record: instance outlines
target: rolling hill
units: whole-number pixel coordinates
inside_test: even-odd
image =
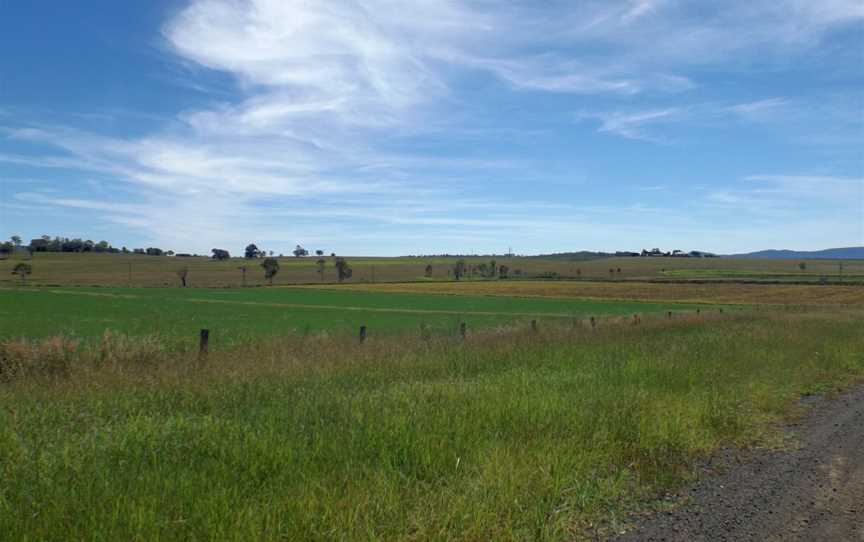
[[[744,254],[728,255],[727,258],[745,258],[768,259],[864,259],[864,246],[854,247],[833,248],[815,251],[774,250],[776,249],[759,251]]]

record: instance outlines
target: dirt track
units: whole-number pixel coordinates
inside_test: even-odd
[[[799,422],[787,428],[798,444],[789,451],[724,451],[706,463],[700,481],[672,498],[680,504],[670,511],[635,520],[625,534],[613,539],[620,541],[864,541],[864,385],[833,400],[816,400],[812,412]]]

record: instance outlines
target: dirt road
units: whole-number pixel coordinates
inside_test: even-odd
[[[791,451],[728,451],[718,454],[704,465],[704,474],[696,484],[675,496],[680,505],[667,512],[660,512],[637,521],[614,541],[843,541],[864,542],[864,386],[860,386],[833,400],[816,400],[811,412],[799,422],[787,428],[796,443]]]

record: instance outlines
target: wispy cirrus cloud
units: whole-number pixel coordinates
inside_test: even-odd
[[[599,123],[598,132],[612,134],[629,139],[649,141],[655,143],[662,142],[659,138],[649,135],[645,128],[649,125],[672,122],[683,119],[687,113],[685,109],[677,108],[668,108],[666,109],[631,112],[587,113],[581,113],[576,116],[577,120],[596,119]]]
[[[757,193],[799,198],[803,200],[814,199],[828,199],[837,204],[845,204],[857,205],[859,209],[864,210],[864,177],[841,177],[829,175],[820,175],[761,174],[748,176],[743,179],[757,186],[750,189]]]
[[[580,112],[575,115],[576,121],[596,120],[599,124],[597,131],[631,139],[655,143],[665,143],[669,140],[656,135],[649,128],[672,124],[711,125],[727,125],[732,121],[743,121],[751,123],[763,123],[786,120],[793,116],[801,116],[793,110],[793,104],[791,100],[779,97],[774,97],[749,102],[726,104],[712,102],[691,104],[685,107],[673,107],[658,109],[591,112]]]
[[[788,99],[775,97],[751,102],[735,104],[726,108],[725,110],[746,120],[758,122],[774,119],[777,116],[786,112],[789,108],[791,104]]]
[[[766,216],[800,217],[815,216],[825,219],[843,216],[850,218],[856,217],[864,225],[864,178],[844,177],[825,175],[785,174],[761,174],[746,176],[739,182],[723,190],[713,190],[704,198],[709,207],[739,210]],[[864,232],[858,233],[864,237]]]

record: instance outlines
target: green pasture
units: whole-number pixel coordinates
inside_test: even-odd
[[[304,288],[187,289],[173,288],[83,288],[33,288],[0,290],[0,338],[39,337],[62,335],[83,338],[99,337],[107,330],[132,335],[158,335],[169,340],[192,343],[201,327],[211,329],[214,344],[242,342],[260,336],[329,331],[345,333],[354,332],[362,325],[368,326],[370,336],[424,329],[437,333],[454,332],[462,320],[472,327],[485,327],[533,320],[551,320],[656,313],[666,311],[694,311],[698,306],[686,304],[487,296],[449,296],[445,295],[321,290]]]
[[[864,376],[861,313],[750,313],[639,326],[601,326],[594,334],[586,329],[499,334],[494,341],[420,343],[393,338],[360,346],[352,341],[269,341],[213,352],[204,365],[194,353],[167,353],[141,345],[141,350],[110,350],[104,359],[79,350],[44,361],[19,348],[6,351],[9,361],[47,371],[0,384],[0,540],[315,541],[429,540],[564,541],[591,539],[623,529],[620,520],[642,500],[673,491],[695,475],[699,459],[724,446],[780,443],[772,428],[795,406],[799,395],[844,387]],[[4,308],[13,296],[19,307],[51,299],[59,310],[68,297],[48,293],[4,292]],[[153,291],[153,307],[167,302],[166,320],[184,294]],[[265,291],[237,295],[280,295]],[[372,296],[369,305],[385,302]]]

